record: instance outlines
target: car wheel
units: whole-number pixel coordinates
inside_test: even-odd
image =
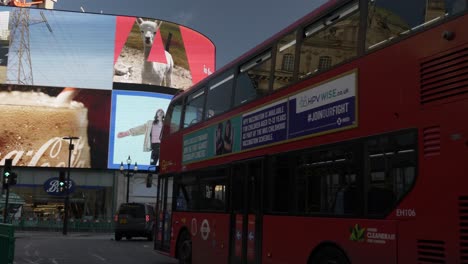
[[[116,241],[120,241],[122,238],[122,234],[118,233],[115,233],[115,239]]]

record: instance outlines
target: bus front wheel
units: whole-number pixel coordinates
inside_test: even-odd
[[[343,251],[335,247],[330,246],[326,246],[326,247],[320,249],[314,254],[313,255],[308,264],[350,264],[350,263],[347,258]]]
[[[192,242],[189,233],[185,230],[180,236],[179,242],[178,245],[178,255],[179,263],[182,264],[189,264],[191,263],[192,251]]]

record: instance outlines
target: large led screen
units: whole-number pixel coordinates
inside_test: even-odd
[[[151,169],[158,164],[159,150],[158,146],[163,120],[172,96],[168,94],[143,92],[139,91],[126,91],[114,90],[112,93],[112,104],[110,137],[109,150],[109,162],[108,167],[118,169],[122,162],[127,169],[127,161],[129,156],[131,161],[131,169],[136,162],[139,169]]]
[[[107,90],[99,90],[49,87],[8,85],[0,85],[0,111],[2,115],[0,122],[1,129],[0,144],[0,159],[3,164],[5,159],[13,159],[13,166],[48,167],[68,167],[68,156],[71,155],[71,167],[84,168],[106,168],[108,139],[111,91]],[[68,137],[78,137],[70,142],[74,145],[73,151],[69,150],[70,141],[62,139]]]
[[[154,85],[159,85],[181,89],[188,88],[214,71],[214,46],[207,38],[196,32],[175,24],[158,20],[129,17],[117,17],[117,25],[115,57],[116,64],[114,78],[114,82],[121,82],[140,83]]]
[[[1,12],[0,13],[0,83],[5,83],[6,81],[6,68],[8,57],[9,37],[8,23],[9,19],[9,12],[3,11]]]
[[[155,19],[79,13],[39,9],[0,7],[0,75],[0,79],[10,84],[87,88],[92,89],[112,89],[112,82],[139,83],[185,89],[200,81],[215,70],[215,47],[211,41],[199,33],[177,24]],[[8,49],[8,59],[5,55]]]
[[[215,70],[215,47],[209,39],[199,33],[180,25],[155,19],[70,12],[32,8],[18,8],[0,5],[0,111],[2,115],[0,122],[0,165],[4,164],[5,159],[13,159],[13,166],[40,167],[67,167],[69,154],[71,158],[70,166],[76,168],[117,169],[122,161],[126,164],[128,156],[144,170],[157,164],[156,145],[143,148],[144,136],[136,136],[132,128],[153,119],[158,108],[165,112],[173,94],[189,87],[203,79]],[[131,131],[132,135],[122,136],[124,131]],[[70,141],[66,137],[78,137]],[[74,147],[70,152],[70,142]]]

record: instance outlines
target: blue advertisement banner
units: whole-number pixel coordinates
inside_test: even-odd
[[[356,125],[356,72],[351,73],[311,88],[305,90],[289,98],[289,116],[288,120],[289,132],[288,138],[291,139],[303,136],[308,136],[319,133],[328,132]]]
[[[355,118],[355,99],[350,98],[304,112],[289,115],[289,139],[323,132],[342,128],[354,124]],[[291,100],[289,104],[291,113],[296,112],[296,104],[295,100]]]
[[[270,105],[246,114],[242,118],[242,150],[253,148],[273,143],[287,139],[287,100],[282,100],[272,105]]]

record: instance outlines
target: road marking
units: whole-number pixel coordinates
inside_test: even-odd
[[[99,259],[100,260],[105,262],[106,260],[106,259],[98,255],[94,254],[91,255]]]
[[[24,260],[31,264],[37,264],[38,262],[30,260],[26,258],[23,258]]]

